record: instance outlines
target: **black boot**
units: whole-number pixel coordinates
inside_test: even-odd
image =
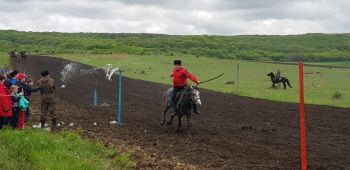
[[[52,130],[58,130],[57,121],[57,119],[52,119]]]
[[[44,129],[45,127],[45,121],[41,121],[41,128]]]
[[[199,108],[195,103],[193,106],[193,112],[197,114],[200,114]]]

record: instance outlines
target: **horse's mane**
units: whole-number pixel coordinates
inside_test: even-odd
[[[178,109],[181,110],[185,110],[189,108],[191,108],[191,92],[193,89],[189,90],[184,90],[180,98],[181,98],[181,99],[178,104]]]

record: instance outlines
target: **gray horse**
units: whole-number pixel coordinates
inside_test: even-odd
[[[163,113],[163,120],[160,125],[164,125],[167,111],[171,108],[173,108],[173,115],[171,116],[171,120],[167,122],[167,125],[172,125],[174,117],[178,115],[178,126],[176,130],[177,132],[181,132],[181,120],[182,116],[186,116],[187,120],[187,131],[189,134],[190,126],[190,122],[191,116],[193,109],[193,107],[194,103],[198,107],[202,106],[201,105],[200,93],[197,87],[191,86],[187,86],[180,94],[180,96],[177,104],[174,106],[171,101],[171,97],[173,90],[173,88],[169,88],[165,93],[163,97],[163,98],[165,105],[165,109]]]

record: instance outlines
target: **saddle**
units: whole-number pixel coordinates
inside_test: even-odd
[[[281,83],[279,81],[283,80],[282,79],[282,77],[275,77],[274,80],[276,83]]]
[[[180,106],[181,106],[189,102],[190,99],[187,97],[189,94],[191,90],[191,87],[190,86],[186,86],[186,87],[176,94],[175,99],[175,101],[172,101],[172,105],[175,110],[179,110]]]

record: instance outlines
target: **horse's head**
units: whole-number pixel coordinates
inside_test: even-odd
[[[201,106],[202,102],[201,104],[200,92],[197,86],[191,86],[191,98],[192,102],[196,104],[197,106]]]
[[[269,72],[271,73],[267,74],[267,76],[274,77],[275,76],[273,72]]]

